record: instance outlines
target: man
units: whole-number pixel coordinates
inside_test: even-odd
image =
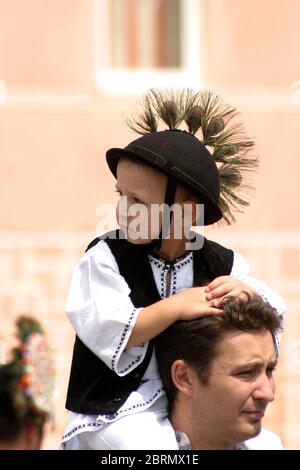
[[[183,321],[173,324],[158,337],[156,345],[156,354],[163,383],[169,402],[169,417],[178,439],[180,449],[235,449],[282,448],[279,438],[265,430],[261,431],[261,421],[269,403],[274,400],[275,384],[273,373],[277,362],[274,340],[274,334],[281,326],[277,312],[268,304],[256,296],[245,300],[228,299],[224,305],[223,313],[187,322]]]

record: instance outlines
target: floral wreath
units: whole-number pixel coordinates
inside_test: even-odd
[[[14,371],[14,379],[11,385],[11,392],[12,400],[16,413],[19,418],[27,417],[36,422],[42,422],[52,417],[55,385],[55,372],[53,355],[53,351],[50,347],[40,323],[34,318],[27,316],[20,316],[16,323],[19,342],[18,346],[14,348],[12,352],[13,358],[11,364]]]

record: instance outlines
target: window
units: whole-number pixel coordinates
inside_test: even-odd
[[[110,32],[109,39],[111,50],[111,65],[113,68],[130,67],[136,68],[147,67],[155,68],[176,67],[180,67],[181,60],[180,53],[180,47],[181,37],[179,0],[142,0],[129,2],[125,0],[110,0],[109,16]]]
[[[200,75],[201,40],[200,25],[201,13],[200,8],[202,0],[94,0],[96,78],[98,87],[105,92],[117,94],[138,93],[150,87],[157,86],[182,86],[199,87]]]

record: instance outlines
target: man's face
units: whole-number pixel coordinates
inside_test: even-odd
[[[261,332],[228,332],[219,344],[217,355],[213,360],[208,384],[204,385],[199,381],[199,385],[193,397],[193,414],[195,418],[195,425],[199,425],[203,430],[203,425],[207,426],[208,433],[212,433],[212,438],[221,445],[230,446],[256,436],[261,431],[261,421],[267,406],[274,399],[275,385],[273,374],[276,363],[276,358],[272,336],[268,331]]]

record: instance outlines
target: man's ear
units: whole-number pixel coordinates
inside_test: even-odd
[[[171,374],[172,380],[176,388],[183,394],[187,396],[192,396],[194,388],[194,383],[192,371],[188,364],[183,360],[179,359],[174,361],[171,367]]]

